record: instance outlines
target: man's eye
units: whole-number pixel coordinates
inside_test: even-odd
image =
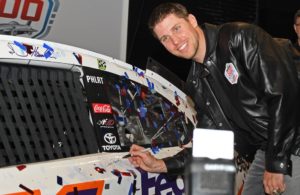
[[[180,30],[181,26],[177,25],[179,26],[175,26],[174,31],[177,32]]]
[[[161,42],[166,42],[168,39],[168,37],[164,36],[166,37],[162,37],[161,40]]]

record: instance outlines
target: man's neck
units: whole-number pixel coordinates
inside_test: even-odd
[[[206,52],[206,42],[203,30],[198,26],[196,30],[198,34],[199,38],[199,42],[198,47],[196,54],[193,58],[193,60],[199,63],[203,63]]]

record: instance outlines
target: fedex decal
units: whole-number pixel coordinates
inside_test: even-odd
[[[59,0],[0,0],[0,34],[13,35],[19,35],[36,38],[41,38],[46,36],[50,31],[59,7]]]
[[[112,114],[112,109],[110,104],[92,103],[94,104],[92,104],[93,112],[96,114]]]
[[[140,171],[141,175],[142,189],[142,194],[144,195],[157,194],[174,194],[179,195],[184,194],[184,183],[182,178],[178,176],[179,177],[170,177],[165,174],[159,174],[159,175],[146,172],[140,169],[137,169]]]

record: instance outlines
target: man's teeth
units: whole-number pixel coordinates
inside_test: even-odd
[[[180,48],[179,46],[178,50],[183,50],[187,45],[187,43],[183,44]]]

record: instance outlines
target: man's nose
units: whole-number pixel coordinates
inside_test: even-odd
[[[179,43],[179,39],[180,40],[178,36],[174,35],[171,37],[171,39],[174,45],[177,45]]]

